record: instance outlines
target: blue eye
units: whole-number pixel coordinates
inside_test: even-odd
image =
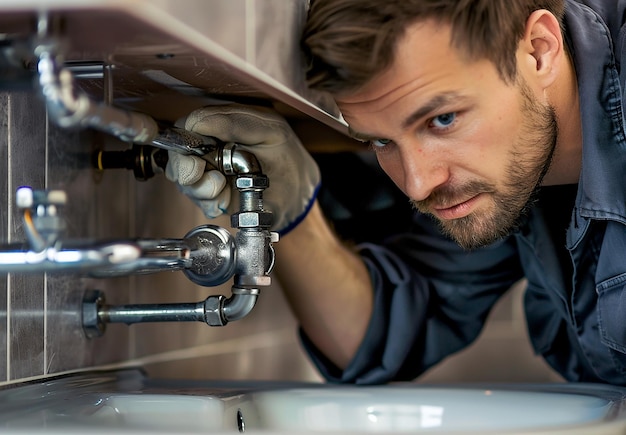
[[[432,119],[431,124],[436,128],[441,129],[445,129],[449,127],[453,124],[457,117],[457,113],[452,112],[446,114],[440,115]]]
[[[383,148],[391,142],[391,140],[389,139],[374,139],[376,140],[371,140],[370,143],[373,147],[378,148]]]

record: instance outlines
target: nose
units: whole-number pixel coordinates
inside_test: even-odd
[[[423,148],[418,146],[411,145],[404,147],[398,147],[398,151],[393,157],[387,158],[379,155],[379,161],[381,166],[400,189],[412,200],[419,201],[426,199],[435,189],[449,181],[450,177],[449,167],[446,163],[444,157],[435,152],[429,152]]]

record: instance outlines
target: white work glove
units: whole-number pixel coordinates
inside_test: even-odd
[[[264,108],[234,105],[210,106],[195,111],[188,115],[184,124],[185,129],[202,135],[215,137],[225,142],[234,142],[257,157],[263,172],[269,178],[269,187],[263,191],[264,208],[272,212],[274,221],[272,229],[282,235],[294,228],[307,214],[315,200],[320,182],[320,173],[317,164],[303,146],[284,118],[272,110]],[[165,177],[178,184],[180,190],[197,204],[208,218],[214,218],[224,213],[232,214],[239,209],[238,195],[232,195],[232,183],[220,172],[213,169],[206,171],[207,162],[198,156],[186,156],[170,151]]]

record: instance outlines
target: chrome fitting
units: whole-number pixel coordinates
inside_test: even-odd
[[[191,263],[184,271],[185,275],[193,282],[199,285],[206,286],[215,286],[223,283],[232,277],[235,272],[236,264],[236,252],[235,239],[226,229],[212,225],[204,225],[195,228],[186,235],[184,239],[186,244],[190,246],[190,259]]]
[[[97,338],[103,335],[106,329],[106,324],[100,319],[99,314],[100,307],[105,303],[105,298],[104,293],[98,290],[90,290],[85,293],[82,305],[82,323],[85,336],[89,339]]]
[[[263,190],[269,187],[269,178],[264,175],[259,175],[251,174],[249,175],[241,175],[237,177],[235,185],[237,189],[258,189]]]
[[[211,296],[206,299],[204,304],[205,312],[205,322],[210,326],[223,326],[227,324],[227,320],[223,318],[223,313],[224,301],[227,299],[222,295],[217,295],[215,296]]]
[[[268,211],[248,211],[246,212],[239,212],[231,215],[231,226],[234,228],[261,228],[266,229],[271,227],[273,220],[273,214]]]

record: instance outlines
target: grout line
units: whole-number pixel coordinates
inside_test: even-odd
[[[43,338],[42,336],[43,344],[43,362],[42,373],[46,376],[48,373],[48,355],[47,351],[48,347],[47,345],[48,341],[48,295],[48,274],[44,272],[43,277]],[[47,106],[45,106],[44,121],[45,134],[44,163],[44,188],[46,189],[50,188],[49,183],[49,138],[50,136],[48,111]]]
[[[48,354],[47,350],[48,324],[48,317],[47,313],[48,303],[48,274],[44,272],[43,283],[43,342],[43,362],[42,373],[47,376],[48,372]]]
[[[7,306],[6,325],[6,380],[8,381],[10,379],[11,357],[10,359],[11,354],[10,337],[11,332],[10,323],[10,316],[11,318],[10,307],[11,281],[9,278],[10,275],[7,275],[7,283],[6,302]]]
[[[50,137],[49,124],[48,111],[47,106],[44,105],[44,129],[45,134],[44,153],[44,189],[48,189],[50,187],[49,184],[49,135]]]
[[[11,231],[12,223],[13,197],[11,193],[12,187],[12,167],[11,163],[12,151],[12,140],[11,117],[12,113],[11,94],[7,94],[7,209],[7,242],[11,243],[12,236]],[[10,320],[11,316],[11,274],[7,274],[6,279],[6,366],[6,381],[10,380],[11,354],[10,338],[11,330],[11,324]]]

